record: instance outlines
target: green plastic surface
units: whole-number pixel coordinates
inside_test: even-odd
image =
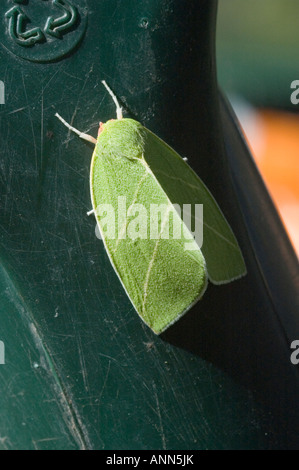
[[[250,390],[242,389],[217,367],[197,355],[154,335],[137,316],[120,284],[101,243],[96,237],[94,219],[85,215],[91,208],[89,189],[89,169],[92,147],[69,133],[53,115],[58,111],[78,128],[96,135],[99,122],[115,116],[115,106],[100,83],[105,78],[122,102],[127,115],[140,121],[192,161],[192,151],[198,147],[198,133],[194,133],[194,143],[190,142],[190,130],[184,135],[185,124],[195,120],[198,111],[192,108],[192,97],[196,89],[211,105],[211,110],[204,106],[199,135],[206,135],[213,117],[213,100],[206,91],[215,84],[210,72],[215,3],[149,0],[91,0],[81,3],[72,1],[87,21],[85,34],[69,54],[54,62],[35,62],[44,43],[30,46],[31,60],[26,60],[15,53],[18,49],[15,45],[8,49],[7,29],[4,47],[0,47],[0,79],[5,83],[5,102],[0,109],[0,186],[1,190],[0,225],[0,339],[5,345],[5,364],[0,366],[0,449],[201,449],[264,448],[264,434]],[[207,159],[213,158],[217,166],[215,135],[211,133],[193,158],[201,158],[203,169]],[[30,0],[26,2],[1,1],[0,14],[3,25],[5,12],[15,3],[30,13],[41,2]],[[60,15],[53,2],[45,1],[40,14],[42,25],[48,14]],[[55,47],[55,38],[48,38],[47,47]],[[200,341],[201,330],[194,330],[193,337]],[[208,315],[209,294],[202,313]],[[31,25],[37,26],[38,14]]]

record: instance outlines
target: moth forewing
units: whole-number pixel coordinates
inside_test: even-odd
[[[246,274],[246,266],[237,240],[231,228],[214,197],[204,183],[193,170],[175,150],[153,133],[147,129],[145,146],[145,150],[152,149],[148,154],[148,163],[156,177],[171,201],[179,205],[182,209],[185,204],[190,204],[194,207],[199,204],[203,204],[203,243],[201,249],[206,261],[209,279],[213,284],[221,284],[230,282],[243,276]],[[195,222],[194,213],[192,210],[192,226]]]

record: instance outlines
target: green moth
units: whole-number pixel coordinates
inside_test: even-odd
[[[122,116],[122,108],[104,80],[104,85],[112,97],[116,105],[117,119],[101,123],[97,139],[78,131],[57,114],[56,115],[66,126],[82,138],[95,144],[90,170],[90,187],[93,210],[104,245],[111,262],[127,294],[140,317],[156,334],[160,334],[191,308],[204,294],[208,280],[215,284],[228,283],[246,274],[246,267],[235,236],[215,200],[205,185],[185,161],[172,148],[137,121]],[[201,238],[194,236],[192,229],[196,224],[201,226]]]

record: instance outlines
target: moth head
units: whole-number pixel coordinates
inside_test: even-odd
[[[99,124],[98,135],[100,135],[103,131],[106,123],[100,122]],[[110,119],[112,120],[106,121],[108,122],[115,121],[115,119]]]

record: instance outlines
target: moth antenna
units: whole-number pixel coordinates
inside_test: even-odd
[[[116,111],[117,119],[119,120],[123,118],[123,115],[121,106],[120,106],[118,101],[115,95],[107,84],[105,80],[102,80],[102,83],[105,87],[108,92],[112,98],[116,106]]]
[[[80,131],[72,126],[66,121],[57,113],[54,115],[70,130],[75,133],[81,138],[94,144],[98,143],[97,142],[97,140],[93,137]]]

